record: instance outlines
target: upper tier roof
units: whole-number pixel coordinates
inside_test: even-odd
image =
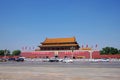
[[[65,43],[72,42],[76,42],[76,41],[75,37],[70,37],[72,38],[46,38],[46,40],[42,43]]]

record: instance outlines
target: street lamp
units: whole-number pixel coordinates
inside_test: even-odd
[[[89,50],[90,55],[90,59],[92,59],[92,51],[93,53],[92,49],[90,52]]]
[[[72,60],[73,58],[73,53],[75,49],[76,48],[72,46],[72,47],[69,48],[72,50]]]
[[[7,49],[5,49],[4,52],[4,58],[6,58],[7,53]]]

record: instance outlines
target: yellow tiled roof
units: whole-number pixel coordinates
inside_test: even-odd
[[[58,47],[62,46],[60,47],[65,46],[78,46],[78,44],[60,44],[58,45],[43,45],[40,47],[57,47],[60,46]]]
[[[46,40],[42,43],[61,43],[72,42],[76,42],[76,41],[75,37],[70,37],[72,38],[46,38]]]
[[[92,50],[92,48],[88,48],[90,47],[86,48],[79,48],[82,50]]]

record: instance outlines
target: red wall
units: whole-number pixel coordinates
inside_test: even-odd
[[[54,52],[50,51],[51,52],[47,51],[35,51],[31,52],[22,52],[21,55],[22,56],[30,58],[46,58],[46,57],[50,58],[55,56],[56,54],[56,52],[52,51]],[[65,56],[71,58],[72,58],[72,56],[76,58],[82,57],[85,58],[90,58],[90,53],[87,51],[80,51],[78,50],[73,52],[69,51],[61,51],[57,53],[58,57],[60,58],[64,58]],[[120,55],[100,55],[99,51],[95,51],[93,52],[92,53],[92,58],[120,58]]]
[[[22,56],[30,58],[44,58],[49,57],[49,58],[54,56],[54,52],[45,52],[35,51],[33,52],[22,52],[21,55]]]

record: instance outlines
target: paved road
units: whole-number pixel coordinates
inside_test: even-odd
[[[88,68],[120,68],[120,62],[81,62],[77,61],[72,63],[68,63],[56,62],[36,62],[38,61],[33,62],[29,61],[31,62],[27,61],[24,61],[26,62],[0,62],[0,66],[27,66],[40,67],[41,66],[42,67],[46,66],[44,67],[50,67],[48,66],[55,67],[73,67]]]
[[[120,63],[118,62],[110,63],[112,62],[101,62],[97,63],[89,62],[81,62],[67,63],[45,62],[30,62],[24,61],[26,62],[0,62],[0,80],[120,80],[120,75],[119,77],[120,71]]]

